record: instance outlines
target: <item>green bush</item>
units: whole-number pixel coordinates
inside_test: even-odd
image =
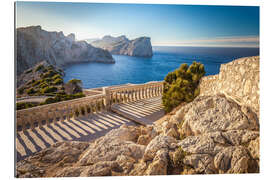
[[[25,72],[27,74],[32,72],[32,69],[30,69]]]
[[[21,94],[23,94],[25,89],[26,88],[22,87],[18,89],[18,93]]]
[[[53,83],[55,85],[59,85],[63,83],[63,80],[60,78],[58,78],[54,80]]]
[[[47,72],[41,75],[43,79],[44,78],[51,78],[55,75],[58,74],[56,71],[52,70],[48,70]]]
[[[29,89],[25,92],[29,95],[31,95],[37,92],[33,89],[35,88],[31,88]]]
[[[177,147],[179,148],[174,152],[173,157],[173,163],[174,167],[177,167],[181,169],[182,170],[184,165],[183,161],[186,156],[191,154],[187,152],[185,152],[181,147]]]
[[[39,86],[39,88],[45,89],[44,88],[49,86],[49,84],[45,82],[42,82]]]
[[[38,80],[33,83],[31,84],[34,86],[39,85],[42,81],[43,80]]]
[[[72,79],[67,82],[69,84],[70,83],[74,84],[79,83],[81,83],[81,80],[77,79]]]
[[[16,104],[16,109],[19,110],[29,108],[36,106],[37,105],[30,102],[19,102],[17,103]]]
[[[179,105],[183,102],[191,102],[195,97],[199,95],[199,90],[198,85],[200,80],[204,75],[205,74],[204,65],[200,63],[194,62],[189,66],[186,64],[182,64],[179,69],[178,69],[173,72],[168,73],[168,74],[165,78],[163,95],[162,98],[162,102],[164,106],[165,112],[169,112]]]
[[[53,86],[48,86],[44,88],[40,91],[43,93],[50,93],[58,91],[57,90],[57,88]]]
[[[53,76],[52,79],[55,80],[60,78],[61,80],[62,78],[63,77],[59,74],[57,74]]]
[[[44,67],[43,65],[39,65],[35,70],[35,72],[39,71],[45,68]]]

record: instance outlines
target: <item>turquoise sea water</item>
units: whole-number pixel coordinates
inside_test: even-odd
[[[167,73],[176,69],[183,63],[191,64],[194,60],[202,63],[205,65],[206,75],[211,75],[219,73],[220,64],[229,62],[236,58],[259,55],[259,48],[225,48],[203,47],[153,47],[154,54],[152,58],[145,58],[116,55],[112,55],[116,62],[115,64],[89,63],[84,63],[74,64],[66,67],[64,81],[67,81],[74,78],[81,79],[83,83],[83,88],[91,88],[122,84],[131,83],[144,83],[150,81],[158,81],[163,80]]]

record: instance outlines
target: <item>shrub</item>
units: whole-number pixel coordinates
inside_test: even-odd
[[[25,92],[29,95],[31,95],[37,92],[33,89],[35,88],[31,88],[29,89]]]
[[[31,84],[34,86],[39,85],[42,81],[43,80],[38,80],[33,83]]]
[[[23,94],[25,89],[26,88],[22,87],[18,89],[18,93],[21,94]]]
[[[182,171],[183,169],[183,165],[184,167],[183,161],[185,157],[186,156],[191,154],[186,152],[180,147],[178,147],[178,149],[174,152],[173,157],[173,163],[174,167],[177,167],[181,169]]]
[[[37,66],[37,68],[35,70],[35,72],[40,71],[40,70],[45,68],[44,67],[43,65],[41,65]]]
[[[60,78],[61,80],[62,78],[60,74],[57,74],[53,76],[52,79],[55,80]]]
[[[54,80],[53,83],[55,85],[59,85],[63,83],[63,80],[60,78],[58,78]]]
[[[44,82],[43,82],[38,86],[43,89],[44,88],[49,86],[48,83]]]
[[[72,79],[67,82],[68,84],[72,84],[81,83],[81,80],[77,79]]]
[[[32,72],[32,69],[30,69],[25,72],[27,74]]]
[[[186,64],[182,64],[179,69],[178,69],[173,72],[168,73],[168,74],[165,78],[163,94],[162,98],[162,102],[164,106],[165,112],[169,112],[179,105],[183,102],[191,102],[195,97],[199,95],[199,89],[198,87],[199,81],[204,75],[205,74],[204,65],[200,63],[194,62],[189,66]]]
[[[30,102],[19,102],[17,103],[16,104],[16,109],[19,110],[29,108],[36,106],[37,105]]]
[[[41,75],[43,79],[44,78],[52,78],[54,75],[59,74],[53,70],[48,70],[47,72]]]
[[[58,91],[57,90],[57,88],[53,86],[49,86],[44,88],[40,91],[43,93],[50,93]]]

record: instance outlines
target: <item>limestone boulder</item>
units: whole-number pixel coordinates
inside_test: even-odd
[[[145,152],[143,156],[143,160],[146,161],[153,160],[157,152],[158,151],[163,149],[164,150],[168,150],[172,145],[172,144],[177,142],[177,140],[172,137],[168,136],[158,135],[160,136],[156,136],[147,146],[145,150]]]
[[[228,99],[222,95],[215,95],[213,96],[200,96],[186,106],[184,108],[186,112],[185,114],[180,114],[183,118],[182,130],[182,134],[185,134],[186,136],[203,134],[204,133],[215,131],[243,130],[257,130],[259,129],[256,118],[248,118],[237,103]]]

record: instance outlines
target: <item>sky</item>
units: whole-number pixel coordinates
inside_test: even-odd
[[[152,46],[188,46],[243,47],[259,47],[259,7],[253,6],[212,6],[190,5],[128,4],[90,3],[51,2],[50,2],[16,2],[16,27],[23,27],[35,25],[40,25],[44,30],[51,31],[62,31],[66,35],[73,32],[78,40],[101,38],[106,35],[116,36],[125,35],[130,39],[134,39],[141,36],[146,36],[151,37]]]

